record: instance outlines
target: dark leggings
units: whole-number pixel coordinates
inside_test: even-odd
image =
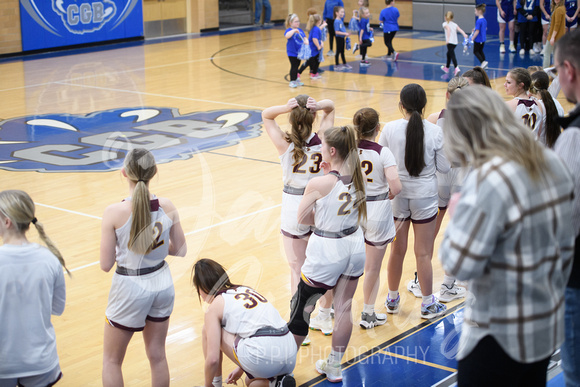
[[[332,52],[333,49],[333,45],[335,36],[334,22],[334,19],[326,19],[328,34],[329,40],[328,38],[329,44],[329,48]]]
[[[526,51],[529,51],[532,47],[533,40],[534,36],[533,32],[533,28],[536,24],[532,22],[526,22],[522,23],[519,23],[520,29],[520,47]]]
[[[310,74],[317,74],[319,66],[319,56],[317,53],[317,55],[310,57],[308,61],[307,61],[299,68],[298,73],[302,74],[303,71],[308,67],[310,67]]]
[[[550,358],[538,361],[534,363],[521,363],[514,360],[506,353],[492,336],[486,336],[480,341],[468,356],[458,362],[458,387],[470,386],[469,387],[489,386],[492,381],[494,386],[499,387],[507,386],[546,387],[546,373]]]
[[[479,42],[481,43],[475,42],[474,41],[474,46],[473,50],[474,54],[481,63],[485,61],[485,55],[483,51],[484,46],[485,42]]]
[[[447,46],[447,59],[446,66],[448,69],[452,60],[454,67],[458,68],[457,60],[455,54],[455,49],[457,45],[448,43]]]
[[[368,39],[364,40],[363,40],[361,45],[360,46],[360,51],[362,58],[362,60],[365,60],[367,52],[367,48],[371,46],[372,46],[372,42]]]
[[[339,54],[342,58],[343,64],[346,64],[345,53],[345,37],[343,36],[338,36],[337,34],[336,39],[336,44],[335,61],[335,65],[339,65]]]
[[[301,61],[296,57],[294,57],[288,56],[291,65],[290,74],[290,81],[294,81],[297,80],[298,69]]]
[[[395,36],[397,31],[393,31],[391,32],[387,32],[383,34],[384,42],[388,50],[387,56],[388,55],[392,55],[395,51],[392,44],[393,39]]]

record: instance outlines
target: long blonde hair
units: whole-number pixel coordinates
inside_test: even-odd
[[[311,16],[310,14],[307,24],[306,29],[309,31],[315,26],[322,20],[321,16],[317,14],[312,14]]]
[[[63,257],[57,247],[47,235],[42,224],[35,218],[35,205],[32,199],[26,192],[19,190],[8,190],[0,192],[0,215],[9,218],[15,226],[17,231],[23,235],[33,223],[42,241],[44,242],[51,253],[56,256],[62,266],[70,276],[70,272],[67,268]]]
[[[152,250],[154,239],[153,229],[151,223],[150,195],[148,185],[149,181],[153,178],[157,171],[155,160],[152,154],[147,150],[143,148],[137,148],[130,151],[125,158],[124,167],[125,172],[128,178],[136,184],[132,196],[132,220],[128,248],[132,251],[139,254],[147,254]]]
[[[358,151],[358,144],[356,131],[352,125],[346,125],[327,129],[324,133],[324,141],[330,146],[335,148],[338,155],[344,162],[352,176],[357,198],[354,207],[358,209],[358,218],[359,222],[367,217],[366,202],[365,180],[362,173]]]
[[[534,138],[532,133],[513,113],[498,94],[489,88],[478,85],[473,85],[452,95],[447,106],[444,125],[444,147],[450,162],[460,162],[463,166],[471,165],[477,168],[497,155],[503,159],[513,161],[523,166],[533,180],[538,180],[547,167],[542,147]]]

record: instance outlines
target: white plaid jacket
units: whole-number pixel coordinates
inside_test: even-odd
[[[483,337],[490,335],[494,337],[506,353],[516,361],[530,364],[548,357],[562,344],[564,328],[564,291],[571,268],[575,235],[572,220],[573,181],[567,169],[553,151],[545,150],[545,157],[550,170],[540,181],[533,181],[520,164],[497,157],[471,172],[464,184],[460,198],[439,250],[439,256],[445,271],[461,280],[470,280],[468,298],[458,356],[458,360],[466,357]]]

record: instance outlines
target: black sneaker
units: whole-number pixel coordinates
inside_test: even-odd
[[[294,387],[296,386],[296,382],[293,376],[289,374],[285,374],[287,375],[282,375],[277,377],[275,386],[278,387]]]

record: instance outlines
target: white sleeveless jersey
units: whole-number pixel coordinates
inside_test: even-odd
[[[541,106],[541,101],[534,99],[518,99],[518,103],[515,111],[516,117],[522,119],[523,123],[533,131],[537,138],[541,137],[545,120],[543,106]]]
[[[306,145],[303,149],[305,153],[302,160],[299,164],[294,165],[293,152],[295,148],[294,144],[290,143],[286,152],[280,156],[280,159],[283,171],[283,185],[295,188],[305,188],[309,180],[316,176],[322,175],[321,162],[322,162],[321,145],[321,140],[314,132],[309,138]]]
[[[386,167],[396,166],[396,161],[391,151],[387,148],[382,146],[375,142],[365,140],[361,140],[358,147],[361,166],[363,174],[366,178],[366,196],[375,196],[388,192],[389,188],[384,171]]]
[[[349,183],[345,184],[344,180],[351,178],[349,177],[340,177],[336,171],[329,172],[338,176],[338,180],[328,195],[316,201],[315,206],[315,227],[320,230],[328,232],[339,232],[358,225],[358,209],[354,208],[354,204],[357,200],[357,196],[355,190],[354,183]]]
[[[149,253],[145,255],[135,253],[128,248],[132,218],[132,214],[123,226],[115,230],[117,239],[116,252],[116,257],[117,265],[129,269],[141,269],[155,266],[165,259],[168,254],[169,242],[169,233],[173,223],[160,206],[157,198],[150,200],[151,212],[151,224],[153,229],[154,241],[154,249]]]
[[[250,337],[259,329],[264,327],[283,328],[286,323],[272,304],[256,291],[250,288],[243,286],[238,286],[219,293],[224,298],[224,304],[222,326],[226,331],[244,338]]]

